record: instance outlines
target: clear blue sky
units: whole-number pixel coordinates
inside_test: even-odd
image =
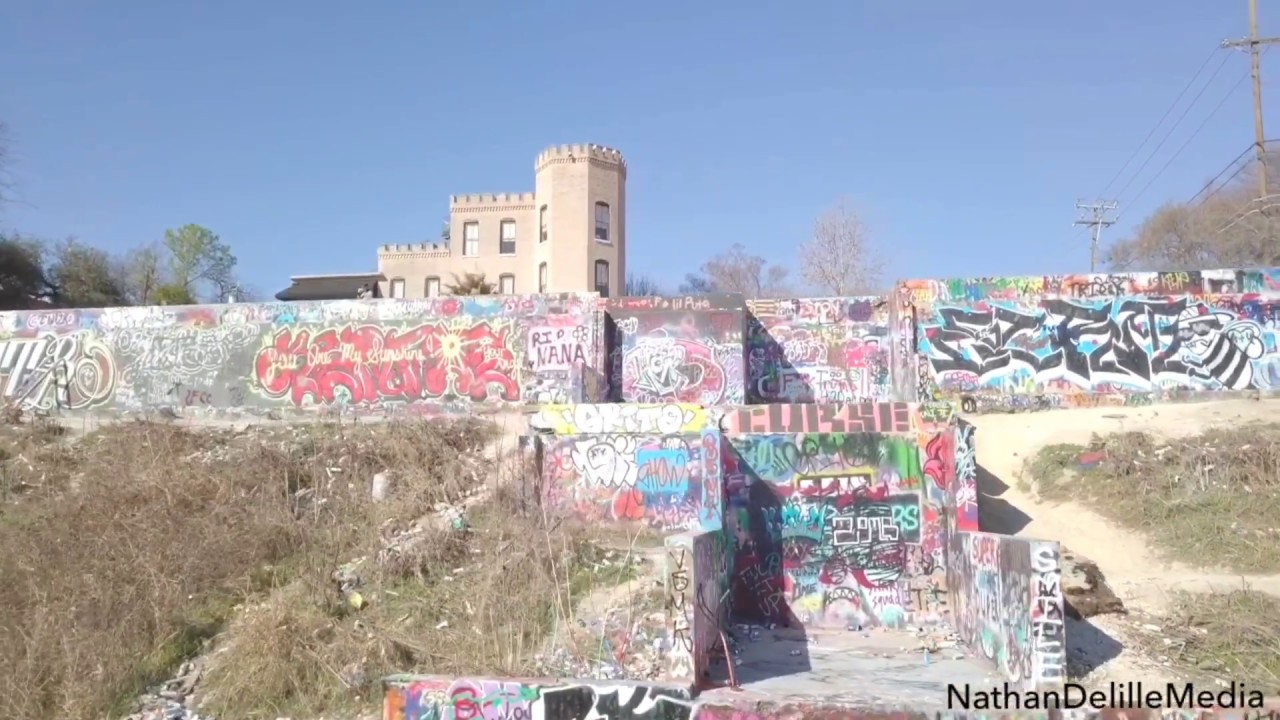
[[[379,243],[430,241],[438,231],[451,193],[531,190],[533,156],[547,144],[594,142],[620,148],[629,160],[629,268],[670,284],[734,241],[788,265],[821,209],[844,194],[865,208],[898,278],[1054,273],[1087,270],[1087,243],[1073,221],[1075,198],[1099,194],[1220,39],[1247,33],[1246,0],[1154,0],[845,2],[587,2],[579,0],[452,2],[289,0],[220,2],[7,0],[0,4],[0,117],[10,128],[17,202],[4,210],[0,226],[52,238],[71,236],[114,250],[161,238],[165,228],[193,222],[213,228],[234,248],[247,281],[270,294],[286,285],[288,275],[373,270]],[[1253,141],[1247,80],[1141,198],[1133,197],[1248,69],[1247,56],[1236,52],[1161,152],[1121,196],[1120,234],[1165,199],[1187,198]],[[1263,3],[1262,35],[1280,31],[1280,19]],[[1280,67],[1264,62],[1264,92],[1273,86]]]

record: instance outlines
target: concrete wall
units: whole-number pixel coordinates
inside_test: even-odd
[[[994,662],[1009,681],[1028,688],[1047,688],[1061,685],[1066,680],[1066,665],[1063,602],[1060,586],[1059,543],[977,532],[963,532],[951,535],[947,569],[955,624],[960,637],[970,648]]]
[[[713,648],[720,646],[720,629],[728,625],[727,606],[729,583],[730,551],[726,535],[722,529],[682,533],[666,538],[665,588],[667,593],[668,631],[671,643],[664,677],[670,681],[694,685],[708,676]]]
[[[605,433],[585,435],[561,435],[542,438],[544,504],[591,522],[639,523],[662,532],[721,527],[721,485],[720,433],[713,428],[694,433]]]
[[[585,720],[589,718],[651,718],[655,720],[693,720],[694,706],[688,689],[674,686],[617,682],[608,684],[577,681],[460,678],[456,679],[431,676],[402,676],[385,680],[384,720]]]
[[[913,315],[917,397],[957,399],[966,411],[1045,408],[1102,404],[1137,404],[1227,392],[1280,390],[1280,348],[1277,344],[1280,318],[1280,269],[1195,271],[1176,273],[1138,273],[904,282],[898,287],[900,315]],[[898,364],[898,373],[910,373],[911,359]]]
[[[609,318],[609,334],[611,338],[609,367],[610,399],[616,402],[680,402],[710,405],[743,403],[745,389],[743,333],[745,325],[745,305],[741,295],[709,295],[703,296],[662,298],[654,297],[609,299],[604,301]]]
[[[184,413],[329,411],[374,412],[444,408],[464,409],[573,400],[584,364],[602,355],[596,295],[544,296],[305,302],[0,313],[0,392],[4,400],[35,410],[71,412],[130,412],[168,407]]]
[[[730,451],[725,453],[726,529],[735,542],[733,608],[735,615],[769,622],[816,627],[881,626],[897,627],[938,621],[945,597],[946,502],[955,476],[955,438],[952,424],[925,421],[915,406],[889,404],[842,406],[773,405],[763,413],[754,408],[725,416],[723,424]]]
[[[888,301],[882,297],[764,299],[747,301],[747,401],[751,403],[841,403],[891,400],[892,388],[890,369],[890,322]]]

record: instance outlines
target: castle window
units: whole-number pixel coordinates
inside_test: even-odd
[[[544,262],[539,265],[538,278],[538,293],[544,293],[547,291],[548,279],[548,267],[546,262]]]
[[[425,297],[436,297],[440,296],[440,292],[441,282],[439,277],[431,276],[433,277],[427,277],[425,283]]]
[[[545,242],[548,240],[549,234],[547,222],[548,222],[548,206],[545,204],[540,207],[539,216],[540,242]]]
[[[479,226],[478,222],[466,222],[463,226],[464,231],[463,244],[463,256],[468,257],[474,257],[479,255]]]
[[[516,252],[516,222],[513,220],[503,220],[500,225],[500,242],[499,253],[502,255],[514,255]]]
[[[595,202],[595,240],[606,243],[610,242],[610,234],[611,211],[610,206],[604,202]]]
[[[610,293],[609,272],[609,263],[604,260],[597,260],[595,263],[595,290],[599,293],[602,298],[608,298]]]
[[[405,298],[405,280],[402,278],[396,278],[391,280],[390,285],[390,298]]]

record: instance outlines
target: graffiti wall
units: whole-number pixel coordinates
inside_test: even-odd
[[[659,434],[696,433],[708,427],[708,411],[703,405],[677,403],[633,404],[610,403],[604,404],[543,405],[530,420],[530,427],[546,430],[557,435],[609,433],[655,433]]]
[[[723,654],[720,632],[721,628],[728,625],[727,607],[729,560],[725,532],[719,530],[682,533],[665,539],[666,556],[665,582],[670,643],[665,677],[694,686],[708,676],[713,652],[718,649]]]
[[[886,403],[860,406],[773,406],[726,413],[723,420],[730,451],[725,454],[726,513],[724,526],[733,544],[732,605],[735,615],[765,622],[811,626],[901,626],[939,621],[946,598],[945,567],[947,502],[955,476],[955,437],[952,425],[926,422],[912,405]]]
[[[166,407],[181,412],[236,410],[329,410],[362,412],[449,406],[466,409],[477,405],[572,401],[585,362],[602,355],[596,295],[569,295],[345,301],[66,310],[0,313],[0,383],[4,401],[41,411],[134,411]]]
[[[740,295],[706,295],[665,298],[657,297],[605,299],[610,337],[609,366],[610,399],[617,402],[672,402],[711,405],[744,402],[745,365],[743,341],[745,306]]]
[[[920,398],[959,398],[965,410],[1040,408],[1099,404],[1139,404],[1203,393],[1280,390],[1280,269],[1263,269],[906,282],[899,286],[900,300],[915,317],[916,392]]]
[[[775,299],[748,301],[746,325],[747,369],[747,401],[753,403],[845,403],[890,400],[892,388],[890,369],[891,352],[889,302],[883,297],[851,297],[845,298]]]
[[[819,697],[807,702],[793,697],[781,702],[761,702],[757,699],[694,701],[685,688],[645,684],[534,680],[453,679],[431,676],[396,676],[384,681],[384,720],[990,720],[998,718],[1029,720],[1236,720],[1275,715],[1275,701],[1263,707],[1228,706],[1204,709],[1087,708],[1062,710],[969,711],[936,707],[910,708],[859,707]]]
[[[722,522],[721,435],[713,428],[691,433],[600,433],[542,437],[544,503],[591,522],[638,522],[660,531],[719,528]]]
[[[1060,586],[1060,557],[1058,543],[976,532],[962,532],[951,535],[947,571],[956,629],[963,642],[994,663],[1011,682],[1030,688],[1041,688],[1059,685],[1065,681],[1065,649],[1063,604]]]
[[[640,720],[694,720],[694,707],[687,688],[625,683],[599,685],[573,681],[566,682],[526,680],[454,679],[424,676],[390,678],[385,681],[384,720]]]

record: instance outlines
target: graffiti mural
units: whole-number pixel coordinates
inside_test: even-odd
[[[748,406],[731,409],[724,414],[720,424],[725,433],[807,433],[910,432],[917,426],[916,409],[908,403],[882,403],[844,404],[773,404],[762,406]]]
[[[1280,285],[1280,270],[1270,269],[937,281],[909,281],[899,286],[898,296],[917,320],[915,348],[919,355],[919,397],[961,397],[970,412],[989,406],[1029,407],[1017,398],[1040,397],[1034,406],[1043,408],[1082,404],[1090,396],[1164,397],[1186,393],[1280,390]]]
[[[948,506],[955,508],[955,531],[980,531],[979,516],[975,435],[975,427],[968,422],[959,421],[954,430],[954,444],[955,484]]]
[[[694,708],[687,689],[649,685],[595,685],[584,683],[557,684],[532,681],[423,677],[396,677],[386,680],[383,713],[384,720],[692,720]]]
[[[541,408],[530,424],[535,427],[548,429],[557,435],[607,433],[651,433],[666,434],[699,432],[707,427],[708,420],[706,408],[702,405],[669,403],[665,404],[629,404],[600,404],[548,405]]]
[[[401,329],[370,325],[352,326],[335,330],[282,329],[254,358],[255,378],[264,395],[274,399],[286,399],[294,405],[373,404],[466,398],[479,403],[489,399],[512,402],[520,399],[516,355],[509,343],[514,331],[513,323],[484,321],[473,324],[429,323]]]
[[[1066,658],[1064,604],[1061,588],[1060,550],[1058,543],[1038,541],[1030,544],[1032,590],[1030,602],[1034,654],[1031,684],[1039,686],[1061,683],[1066,679]]]
[[[748,300],[746,344],[747,352],[747,398],[752,403],[848,403],[888,400],[891,394],[889,321],[887,300],[878,297]]]
[[[672,402],[705,404],[742,403],[744,396],[744,306],[740,296],[706,296],[695,303],[693,298],[623,298],[605,301],[613,330],[610,357],[612,398],[618,401],[646,403]]]
[[[134,412],[162,408],[193,412],[259,411],[323,408],[364,412],[406,408],[469,408],[481,403],[496,405],[579,400],[591,359],[604,357],[597,297],[562,295],[113,308],[0,313],[0,389],[4,400],[33,410]]]
[[[640,522],[659,530],[709,529],[721,526],[720,435],[713,429],[701,433],[676,435],[622,434],[570,435],[549,440],[544,450],[544,478],[549,505],[564,508],[587,520],[611,522]]]
[[[0,340],[0,399],[28,410],[49,412],[58,410],[75,411],[103,406],[113,398],[116,378],[115,360],[112,351],[90,332],[76,332],[59,335],[38,327],[35,336]]]
[[[974,532],[960,532],[951,535],[947,571],[957,632],[965,643],[995,664],[1009,681],[1027,687],[1039,687],[1061,683],[1064,677],[1065,652],[1057,543]]]
[[[665,542],[666,556],[665,580],[670,641],[666,678],[696,684],[708,675],[713,650],[719,645],[721,628],[726,619],[722,613],[722,604],[727,598],[729,585],[727,547],[722,530],[690,532],[668,537]]]
[[[916,435],[889,435],[873,433],[774,433],[725,436],[734,451],[725,457],[726,510],[725,527],[732,543],[733,610],[736,614],[769,622],[815,626],[888,626],[939,621],[945,600],[946,531],[943,510],[954,473],[954,463],[922,454]],[[928,437],[938,454],[952,448],[950,428]]]

